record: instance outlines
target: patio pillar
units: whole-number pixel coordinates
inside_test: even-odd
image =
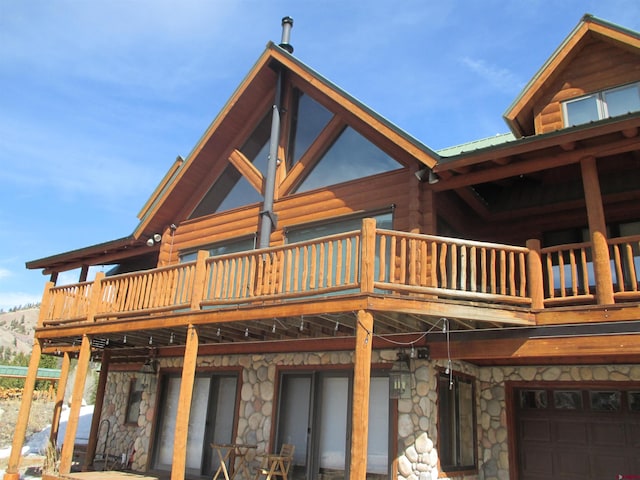
[[[583,186],[588,218],[590,237],[592,245],[593,263],[596,286],[596,296],[598,304],[614,304],[613,291],[613,285],[610,264],[609,248],[607,243],[606,224],[596,162],[595,157],[587,157],[580,161]]]
[[[351,457],[350,470],[350,479],[366,479],[367,464],[369,404],[371,373],[371,356],[373,340],[373,315],[370,311],[360,310],[357,314],[355,358],[354,363],[354,377],[352,407]]]
[[[18,468],[19,467],[21,452],[23,446],[29,418],[33,397],[39,362],[41,357],[42,347],[39,340],[36,339],[33,345],[27,375],[22,394],[22,398],[17,422],[15,428],[12,445],[4,480],[19,480],[20,476]]]
[[[70,355],[68,351],[63,353],[60,378],[58,382],[55,402],[50,435],[50,441],[53,447],[57,447],[58,440],[58,436],[61,413],[64,403],[64,399],[68,378],[70,367]]]
[[[106,349],[102,354],[100,373],[96,392],[96,396],[92,418],[86,454],[84,461],[83,470],[87,470],[92,466],[96,451],[100,424],[106,386],[108,374],[110,354]]]
[[[199,343],[199,337],[197,329],[193,325],[189,325],[187,333],[179,397],[176,418],[173,448],[173,457],[171,473],[171,480],[184,480],[185,476],[188,433],[190,411],[197,360],[197,356]]]
[[[61,474],[66,474],[70,473],[73,458],[73,454],[80,413],[82,405],[85,383],[91,355],[91,343],[88,335],[83,335],[76,369],[74,385],[72,393],[71,405],[63,444],[61,449],[59,470]]]

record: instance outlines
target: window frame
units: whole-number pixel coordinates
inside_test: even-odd
[[[563,123],[565,128],[568,127],[589,124],[587,123],[598,121],[609,118],[620,116],[625,114],[610,115],[606,98],[608,94],[628,89],[635,89],[640,100],[640,81],[631,83],[586,94],[578,97],[572,98],[562,102],[562,109]],[[595,98],[596,103],[596,107],[598,118],[590,120],[586,122],[578,123],[571,123],[570,119],[569,106],[570,104],[582,101],[591,97]],[[630,112],[640,111],[640,110],[630,110]]]
[[[477,438],[478,433],[477,414],[476,380],[473,376],[456,371],[447,372],[440,368],[437,375],[438,421],[438,447],[440,468],[442,472],[459,474],[464,473],[474,473],[478,471],[478,463]],[[471,403],[470,407],[472,416],[471,422],[473,430],[470,446],[470,452],[473,456],[473,464],[466,464],[462,462],[463,453],[461,440],[460,401],[460,392],[459,387],[460,383],[468,384],[471,389]],[[445,438],[451,438],[455,434],[454,447],[455,451],[447,452],[452,446],[445,446]],[[444,409],[444,403],[453,397],[455,404],[450,408]],[[453,413],[454,417],[449,417],[448,425],[445,425],[445,413]],[[453,391],[448,388],[450,381],[453,385]],[[449,436],[445,435],[445,427],[447,430]]]

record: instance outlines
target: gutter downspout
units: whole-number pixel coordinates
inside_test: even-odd
[[[261,220],[259,244],[259,248],[268,248],[270,244],[270,237],[271,233],[277,224],[277,216],[273,210],[276,175],[276,169],[279,162],[277,157],[278,151],[280,132],[280,111],[282,88],[282,79],[283,75],[281,67],[278,73],[274,103],[272,107],[272,121],[270,137],[270,145],[265,184],[265,188],[263,210],[260,212]],[[294,50],[289,44],[289,33],[294,21],[291,17],[283,17],[282,22],[283,31],[281,47],[290,53]]]

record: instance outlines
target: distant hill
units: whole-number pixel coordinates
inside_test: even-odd
[[[39,312],[39,307],[32,307],[13,311],[0,313],[0,348],[4,358],[0,358],[0,361],[8,359],[6,354],[14,355],[21,352],[26,355],[30,354],[33,344],[34,329],[37,323]]]

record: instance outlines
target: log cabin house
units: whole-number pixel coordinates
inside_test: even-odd
[[[467,478],[527,480],[555,478],[603,479],[640,473],[640,58],[640,34],[586,14],[504,113],[510,133],[435,152],[380,116],[294,57],[285,34],[292,24],[285,17],[282,45],[270,44],[186,159],[178,158],[139,213],[140,223],[131,236],[26,263],[52,277],[45,287],[26,389],[32,388],[41,353],[63,357],[58,400],[62,403],[71,357],[78,360],[66,435],[58,440],[60,464],[50,478],[69,478],[71,470],[94,470],[102,454],[127,455],[126,467],[143,475],[176,480],[210,478],[219,466],[215,444],[251,444],[244,457],[230,458],[230,467],[255,469],[258,454],[279,451],[283,443],[296,446],[289,479]],[[74,439],[88,365],[98,358],[101,366],[92,430],[84,461],[73,463]],[[26,394],[5,480],[15,480],[31,400]],[[55,285],[56,273],[78,268],[83,272],[77,285]],[[87,281],[88,266],[113,265],[113,269]]]

